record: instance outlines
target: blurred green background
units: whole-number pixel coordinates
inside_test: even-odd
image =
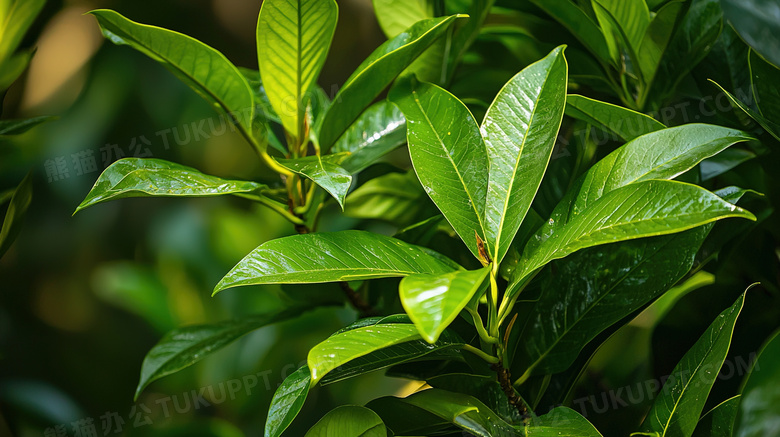
[[[291,322],[259,330],[191,368],[153,384],[133,405],[133,395],[144,355],[169,329],[186,324],[222,320],[248,313],[265,312],[279,305],[280,297],[272,287],[236,290],[210,298],[214,285],[238,261],[260,243],[294,231],[277,216],[239,199],[133,199],[111,203],[71,216],[105,166],[123,156],[158,157],[191,166],[209,174],[262,181],[268,174],[244,140],[224,126],[208,105],[160,65],[127,47],[117,47],[104,40],[93,17],[82,14],[96,8],[112,8],[136,21],[160,26],[186,33],[218,49],[237,65],[257,69],[254,35],[260,0],[51,1],[28,33],[22,47],[38,47],[29,70],[8,92],[3,110],[4,119],[54,114],[61,118],[0,145],[0,186],[13,187],[32,169],[35,194],[21,234],[0,263],[0,435],[88,435],[90,418],[98,435],[259,435],[275,387],[305,359],[308,349],[356,317],[348,309],[321,310]],[[384,40],[368,0],[340,1],[340,22],[320,83],[331,96],[362,59]],[[406,383],[372,376],[316,390],[291,435],[301,434],[331,407],[345,403],[365,403],[370,396],[403,392]],[[354,387],[370,384],[372,392],[363,394]],[[201,393],[210,405],[195,402]],[[207,138],[196,132],[202,125]]]

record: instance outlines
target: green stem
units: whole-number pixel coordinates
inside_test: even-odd
[[[239,193],[235,194],[240,197],[255,201],[273,210],[295,225],[303,225],[304,221],[297,217],[286,209],[285,206],[280,203],[261,195]]]
[[[481,350],[473,346],[466,344],[462,345],[462,349],[470,352],[481,358],[485,361],[491,364],[496,364],[500,362],[499,358],[488,354]]]
[[[472,317],[475,326],[478,333],[480,337],[485,343],[492,344],[496,344],[499,342],[498,338],[490,336],[484,326],[481,317],[478,312],[468,307],[464,308]]]
[[[498,322],[498,286],[495,278],[497,271],[497,264],[493,264],[490,274],[490,290],[489,303],[488,326],[488,331],[491,337],[499,338],[499,328],[500,324]]]

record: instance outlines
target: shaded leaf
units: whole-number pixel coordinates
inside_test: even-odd
[[[22,222],[25,215],[31,203],[33,194],[32,185],[32,176],[29,172],[14,191],[12,196],[0,229],[0,259],[10,247],[21,230]]]
[[[735,428],[735,436],[742,437],[763,437],[776,433],[780,417],[777,406],[780,399],[780,394],[777,389],[780,378],[780,333],[775,333],[762,347],[744,383]]]
[[[687,437],[691,436],[703,409],[711,388],[727,355],[736,321],[744,302],[744,293],[732,306],[722,312],[675,367],[641,426],[640,431],[647,433],[656,433],[670,437]]]
[[[652,83],[656,73],[664,54],[667,49],[682,14],[686,13],[685,2],[681,0],[674,0],[663,5],[650,22],[641,40],[641,45],[637,47],[637,55],[638,67],[641,71],[646,84]]]
[[[751,77],[751,83],[754,96],[754,100],[762,116],[776,123],[780,122],[780,84],[777,83],[780,79],[780,69],[764,60],[756,51],[751,49],[749,52],[749,65]]]
[[[355,218],[381,220],[404,226],[422,217],[426,217],[437,213],[435,206],[429,201],[414,172],[404,173],[389,173],[369,180],[349,194],[345,208],[345,215]]]
[[[178,328],[166,334],[147,354],[142,365],[141,374],[135,394],[136,401],[142,391],[152,382],[163,377],[177,372],[194,364],[244,335],[261,327],[298,316],[304,308],[295,308],[269,315],[259,315],[237,320],[213,324],[195,325]]]
[[[594,0],[594,11],[604,35],[612,59],[617,61],[624,50],[628,50],[635,53],[639,50],[646,30],[650,24],[650,13],[644,0]],[[611,19],[606,18],[604,11],[609,13]],[[628,46],[623,48],[623,37]]]
[[[571,0],[531,0],[531,2],[552,17],[567,29],[592,53],[598,58],[603,61],[609,61],[611,58],[607,42],[597,23],[593,21],[590,17]]]
[[[602,435],[587,419],[577,412],[567,407],[557,407],[546,414],[532,421],[531,425],[526,430],[527,436],[540,437],[601,437]]]
[[[731,24],[743,40],[750,46],[776,66],[780,66],[780,23],[778,23],[778,10],[776,2],[760,0],[721,0],[724,16]]]
[[[703,437],[732,436],[735,422],[741,399],[741,395],[737,395],[719,404],[703,416],[697,424],[692,437]],[[759,434],[763,436],[767,434]]]
[[[20,120],[4,120],[0,121],[0,136],[20,135],[37,126],[43,123],[57,119],[57,117],[51,116],[41,116],[32,118]]]
[[[338,407],[330,411],[321,419],[306,433],[305,437],[386,437],[387,433],[386,429],[382,421],[378,415],[370,409],[358,406],[347,405]]]

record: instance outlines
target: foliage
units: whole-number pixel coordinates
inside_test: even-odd
[[[195,197],[233,195],[261,204],[288,220],[298,234],[265,242],[248,254],[215,286],[214,294],[245,285],[337,283],[359,315],[358,320],[310,349],[306,363],[279,385],[268,412],[264,435],[278,437],[291,425],[314,388],[382,369],[431,385],[406,397],[379,398],[364,406],[340,406],[319,420],[306,436],[455,435],[459,430],[483,437],[525,435],[601,435],[588,419],[566,407],[546,409],[566,401],[593,353],[609,336],[654,302],[668,299],[677,284],[704,267],[745,228],[766,217],[765,202],[751,212],[737,204],[750,187],[718,186],[712,180],[762,152],[757,143],[776,149],[780,119],[774,46],[749,49],[739,63],[748,65],[755,103],[728,96],[745,115],[746,125],[660,121],[657,112],[679,96],[683,81],[694,81],[691,71],[724,41],[724,16],[736,3],[711,0],[632,1],[414,2],[412,9],[374,0],[379,22],[389,39],[364,60],[330,101],[317,83],[338,21],[336,0],[265,0],[257,24],[258,71],[239,69],[217,50],[180,33],[134,22],[111,10],[93,10],[104,36],[116,44],[129,46],[158,61],[230,120],[269,170],[279,176],[276,184],[224,179],[160,159],[121,159],[105,170],[76,211],[113,199],[144,196]],[[742,393],[704,414],[707,399],[726,358],[745,294],[719,315],[679,361],[660,394],[634,429],[637,435],[678,436],[730,434],[733,422],[742,434],[764,411],[743,402],[773,403],[752,375]],[[293,317],[306,308],[334,303],[292,301],[288,309],[215,325],[185,326],[168,333],[146,356],[136,395],[155,380],[192,365],[214,351],[261,326]],[[398,227],[393,237],[356,229],[318,232],[320,214],[332,198],[346,214],[363,219],[389,221]],[[475,73],[503,69],[490,64],[492,50],[514,53],[524,66],[471,89]],[[405,142],[412,167],[376,174],[382,158]],[[534,18],[556,27],[563,36],[554,41],[537,40]],[[572,147],[574,159],[555,159],[561,137]],[[606,132],[612,141],[596,145],[590,133]],[[525,40],[534,43],[533,57],[518,48]],[[741,18],[733,23],[737,32],[750,34]],[[762,354],[774,353],[770,342]]]

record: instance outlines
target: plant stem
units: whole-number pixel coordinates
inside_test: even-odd
[[[498,363],[494,364],[492,367],[497,374],[498,380],[501,387],[507,397],[509,403],[515,407],[525,422],[526,422],[529,417],[528,411],[528,407],[525,402],[517,393],[514,389],[511,383],[511,378],[510,371],[504,367],[503,362],[499,359]]]
[[[478,312],[468,307],[464,308],[472,317],[475,326],[478,333],[480,337],[485,343],[492,344],[497,344],[499,340],[495,337],[491,337],[486,330],[483,324],[481,317]]]
[[[500,359],[485,352],[473,346],[466,344],[462,345],[462,349],[470,352],[476,355],[481,358],[485,361],[494,365],[499,363]]]
[[[360,312],[362,317],[368,317],[376,315],[375,311],[367,301],[346,282],[343,281],[338,284],[344,292],[350,302],[352,306]]]

